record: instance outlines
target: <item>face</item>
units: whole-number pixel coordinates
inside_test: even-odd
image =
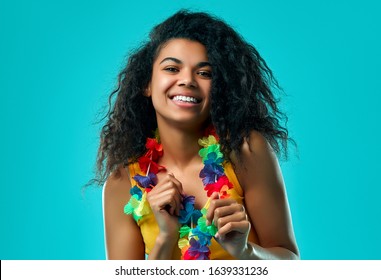
[[[159,127],[164,123],[172,125],[198,128],[205,123],[209,116],[210,112],[210,95],[212,74],[212,70],[207,57],[206,49],[201,43],[184,39],[173,39],[168,42],[160,51],[153,65],[152,78],[146,93],[147,95],[152,97],[153,105],[156,111],[157,119]]]

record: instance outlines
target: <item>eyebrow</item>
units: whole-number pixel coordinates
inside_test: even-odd
[[[167,57],[163,59],[159,64],[161,64],[167,61],[172,61],[176,63],[177,64],[182,64],[184,63],[180,60],[176,58],[172,57]],[[210,66],[212,65],[210,63],[205,61],[206,62],[199,62],[197,65],[197,67],[201,67]]]

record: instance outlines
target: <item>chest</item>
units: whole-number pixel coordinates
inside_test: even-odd
[[[172,173],[177,180],[181,183],[183,190],[186,195],[190,195],[195,197],[195,209],[202,209],[206,203],[208,198],[202,181],[199,175],[201,168],[193,168],[183,172],[169,169],[165,172],[160,172],[158,175],[158,181],[162,180],[162,179],[168,172]]]

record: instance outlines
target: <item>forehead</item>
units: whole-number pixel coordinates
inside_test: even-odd
[[[208,61],[207,52],[205,46],[198,42],[187,39],[172,39],[163,45],[159,52],[155,62],[161,61],[167,57],[173,57],[185,62],[187,61],[191,62],[194,61],[198,62],[203,61]]]

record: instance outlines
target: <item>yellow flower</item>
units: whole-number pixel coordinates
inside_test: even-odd
[[[189,247],[189,240],[186,238],[181,238],[180,240],[179,238],[178,245],[180,249],[183,249],[185,247]]]
[[[134,211],[134,213],[138,216],[143,216],[148,215],[151,211],[151,209],[149,204],[146,198],[147,193],[145,191],[142,196],[141,200],[138,206]]]
[[[200,146],[207,147],[214,144],[217,144],[217,140],[216,139],[213,135],[209,135],[208,137],[204,137],[198,140],[198,143]]]

